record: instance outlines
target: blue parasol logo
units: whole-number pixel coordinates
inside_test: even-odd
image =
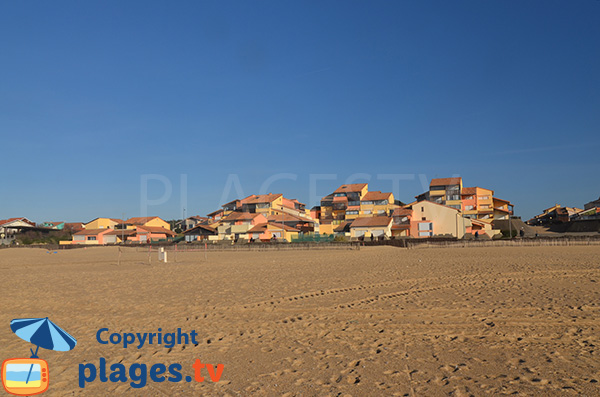
[[[22,339],[35,345],[36,347],[35,353],[31,348],[31,359],[38,359],[37,353],[40,347],[48,350],[61,351],[68,351],[73,349],[77,343],[76,339],[55,324],[47,318],[13,319],[10,324],[11,330]],[[34,366],[40,364],[33,364],[37,361],[32,360],[32,364],[29,366],[29,370],[23,384],[27,385],[33,380],[32,373]],[[21,368],[17,366],[24,364],[9,364],[16,368]],[[43,381],[46,381],[46,374],[43,375]],[[48,369],[42,369],[42,373],[45,371]],[[16,359],[20,362],[24,360]],[[41,376],[37,374],[38,379]]]

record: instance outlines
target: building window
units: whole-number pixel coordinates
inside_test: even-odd
[[[426,223],[419,223],[418,228],[419,231],[422,231],[433,230],[433,224],[430,222]]]
[[[422,221],[426,221],[426,217],[422,217]]]
[[[88,238],[86,239],[94,241],[96,240],[96,236],[88,236]]]
[[[466,207],[465,205],[465,210],[470,211],[468,210],[473,210],[474,208],[474,206],[472,205],[467,205]]]
[[[364,213],[365,215],[369,215],[373,213],[372,212],[371,210],[365,210]]]
[[[421,210],[421,212],[424,212],[424,208],[422,205]]]

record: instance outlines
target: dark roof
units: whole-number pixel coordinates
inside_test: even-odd
[[[340,186],[334,193],[339,193],[356,192],[360,192],[366,185],[367,187],[367,183],[363,183],[359,184],[348,184]]]
[[[218,231],[214,228],[206,225],[201,224],[194,227],[183,232],[183,234],[195,234],[192,232],[205,231],[206,231],[210,233],[216,235]]]
[[[214,215],[217,215],[219,213],[223,213],[223,209],[222,208],[207,214],[208,217],[210,217]]]

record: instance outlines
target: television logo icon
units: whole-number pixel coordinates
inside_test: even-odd
[[[49,373],[47,361],[37,358],[14,358],[5,360],[2,364],[1,373],[1,379],[5,390],[10,394],[22,396],[29,396],[43,393],[48,389],[49,383]]]

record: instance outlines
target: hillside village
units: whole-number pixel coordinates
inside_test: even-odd
[[[192,216],[176,222],[168,222],[157,216],[137,217],[126,219],[99,217],[85,223],[45,222],[38,224],[26,218],[12,218],[0,221],[0,244],[15,244],[18,233],[31,232],[44,233],[59,231],[71,238],[60,240],[61,245],[81,244],[94,245],[119,244],[140,244],[159,241],[212,242],[224,241],[239,242],[279,241],[283,242],[310,241],[325,239],[353,240],[448,237],[453,238],[498,238],[523,231],[524,227],[570,225],[578,221],[600,219],[600,199],[585,204],[583,209],[555,205],[529,220],[526,225],[514,216],[514,205],[508,200],[496,197],[491,189],[479,187],[464,187],[462,177],[432,179],[428,190],[416,196],[414,201],[407,204],[397,201],[392,192],[370,191],[367,183],[349,184],[342,185],[320,200],[320,204],[310,209],[296,199],[285,198],[282,193],[253,195],[231,201],[205,216]]]

